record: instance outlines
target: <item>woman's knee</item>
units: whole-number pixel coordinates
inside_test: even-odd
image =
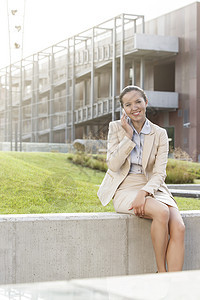
[[[170,227],[170,234],[171,238],[173,238],[177,240],[180,239],[184,239],[185,231],[185,227],[184,223],[178,220],[178,221],[173,222],[173,223]]]
[[[150,216],[153,220],[159,221],[159,222],[164,224],[168,224],[170,215],[169,207],[166,205],[162,203],[157,201],[158,200],[150,199],[149,197],[149,202],[147,199],[147,202],[145,206],[145,214]]]
[[[157,217],[160,222],[165,224],[169,222],[169,217],[170,213],[169,215],[169,210],[167,206],[163,206],[159,213]]]

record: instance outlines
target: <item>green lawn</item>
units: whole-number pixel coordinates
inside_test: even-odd
[[[69,154],[51,153],[30,153],[8,152],[0,152],[0,213],[5,214],[47,213],[98,212],[105,212],[114,211],[112,203],[105,207],[102,206],[96,194],[100,183],[101,183],[105,173],[76,165],[66,159]],[[189,210],[200,209],[200,200],[180,198],[176,198],[179,206],[180,210]]]

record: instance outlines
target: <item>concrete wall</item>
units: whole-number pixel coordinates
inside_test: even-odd
[[[51,214],[29,215],[0,215],[0,284],[61,280],[77,278],[96,277],[116,275],[138,274],[152,272],[156,272],[156,267],[150,235],[150,229],[151,221],[124,214],[108,213],[84,213],[80,214]],[[196,269],[200,269],[200,211],[191,211],[182,213],[186,227],[186,250],[184,270]]]
[[[74,152],[75,150],[71,144],[59,143],[29,143],[23,142],[22,145],[22,151],[25,152],[62,152],[60,153]],[[0,151],[10,151],[10,142],[0,142]],[[12,150],[15,151],[15,150],[19,151],[20,147],[20,146],[19,142],[17,145],[17,149],[15,149],[15,143],[13,142],[12,146]]]

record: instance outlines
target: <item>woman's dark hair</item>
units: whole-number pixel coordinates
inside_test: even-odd
[[[123,100],[122,100],[125,94],[127,94],[129,92],[134,91],[138,91],[141,95],[146,103],[147,101],[147,97],[144,91],[140,87],[132,85],[128,86],[126,86],[122,91],[119,97],[120,102],[122,107],[123,107]]]

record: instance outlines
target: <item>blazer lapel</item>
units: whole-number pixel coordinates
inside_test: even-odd
[[[154,143],[155,133],[152,127],[151,128],[151,132],[148,134],[144,136],[144,142],[142,158],[142,166],[144,171],[145,171],[149,158],[152,148]]]

